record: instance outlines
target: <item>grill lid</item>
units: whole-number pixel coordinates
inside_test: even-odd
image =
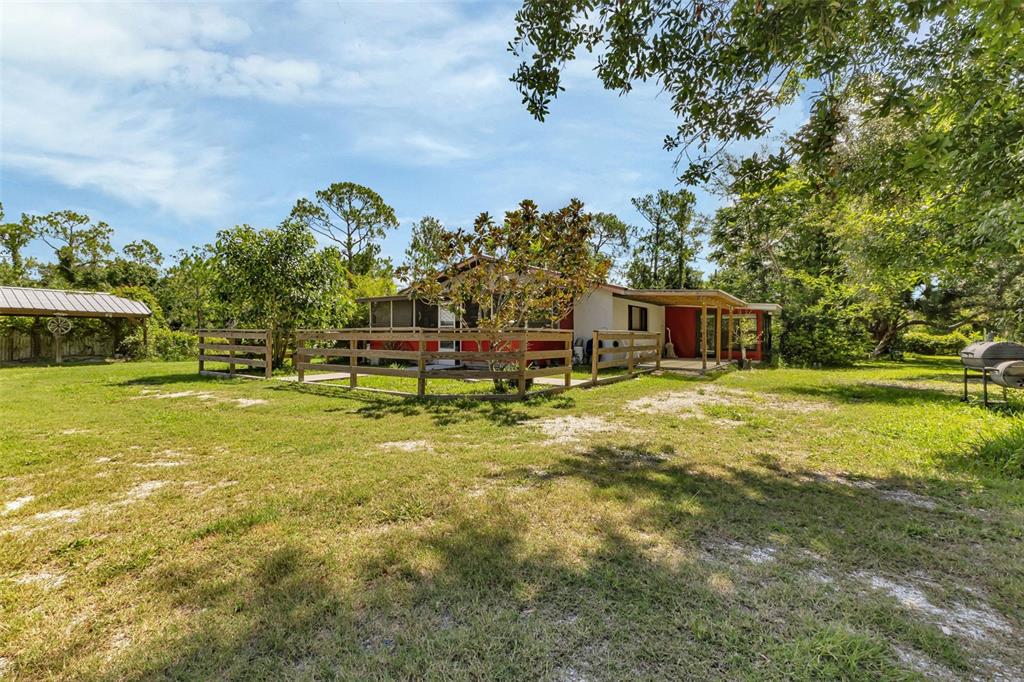
[[[1024,360],[1024,345],[1011,342],[987,342],[983,341],[973,343],[961,350],[960,355],[962,362],[965,366],[975,368],[993,367],[1003,362],[1014,360]]]

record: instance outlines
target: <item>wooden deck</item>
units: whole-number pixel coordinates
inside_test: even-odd
[[[668,371],[686,373],[701,373],[702,369],[702,360],[698,358],[662,358],[661,363],[661,371]],[[708,358],[707,371],[712,371],[726,367],[731,362],[723,360],[721,363],[712,358]],[[646,363],[640,366],[647,368],[654,368],[653,363]]]

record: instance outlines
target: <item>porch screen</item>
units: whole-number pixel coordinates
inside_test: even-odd
[[[391,326],[391,318],[390,314],[391,308],[391,301],[374,301],[370,303],[370,310],[371,324],[373,327],[386,328]]]
[[[392,323],[392,327],[413,327],[413,301],[405,300],[398,300],[393,302]]]

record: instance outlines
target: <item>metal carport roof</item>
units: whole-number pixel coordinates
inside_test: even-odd
[[[152,312],[144,303],[102,292],[73,291],[52,289],[0,286],[0,315],[21,316],[53,316],[138,319],[150,316]]]

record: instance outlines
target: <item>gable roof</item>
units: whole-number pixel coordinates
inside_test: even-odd
[[[0,315],[25,316],[58,316],[81,317],[131,318],[136,319],[150,316],[152,312],[144,303],[102,292],[92,292],[20,287],[0,286]]]

